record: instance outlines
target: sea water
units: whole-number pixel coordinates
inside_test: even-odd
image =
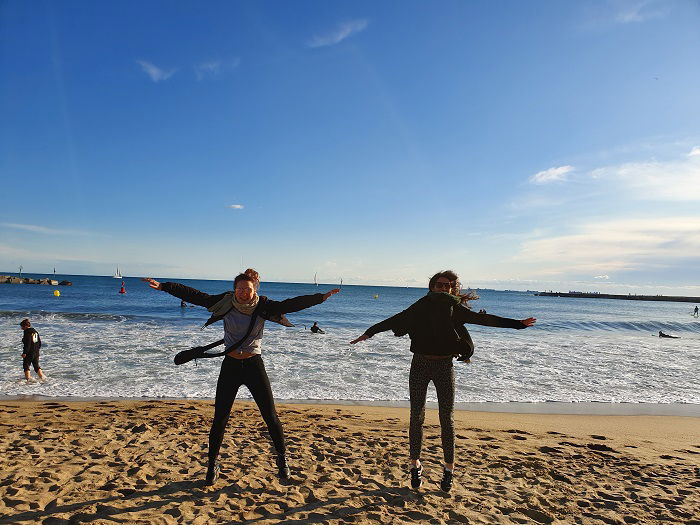
[[[694,304],[686,303],[540,297],[532,293],[482,290],[472,309],[517,319],[537,317],[535,327],[519,330],[467,325],[477,348],[470,364],[455,362],[456,402],[583,402],[700,404],[700,357],[700,320],[691,315]],[[73,282],[72,286],[0,284],[0,396],[29,396],[213,398],[221,358],[198,360],[178,367],[172,363],[176,352],[222,338],[221,323],[200,329],[210,314],[203,307],[180,307],[180,300],[151,288],[136,278],[124,278],[126,294],[118,294],[122,280],[96,276],[56,276]],[[371,325],[401,311],[426,293],[426,289],[344,285],[341,292],[322,304],[287,316],[296,326],[290,329],[267,321],[263,341],[263,356],[276,399],[378,402],[404,402],[408,399],[409,339],[385,332],[355,346],[348,343]],[[28,384],[22,380],[20,320],[28,316],[42,337],[41,364],[49,380]],[[338,285],[263,282],[259,293],[275,300],[326,291]],[[230,281],[180,279],[181,283],[212,294],[233,289]],[[322,335],[308,331],[314,320],[327,332]],[[675,335],[680,339],[656,338],[659,330]],[[436,400],[431,386],[427,399]],[[249,397],[247,390],[241,388],[240,397]]]

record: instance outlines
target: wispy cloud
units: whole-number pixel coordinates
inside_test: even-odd
[[[664,17],[668,11],[667,5],[660,5],[659,1],[651,0],[615,0],[612,4],[615,11],[615,22],[623,24],[636,23],[643,22],[650,19]]]
[[[144,72],[150,77],[152,81],[156,83],[161,81],[166,80],[176,73],[176,69],[167,70],[160,68],[149,62],[141,60],[135,60],[141,67]]]
[[[566,180],[566,175],[574,170],[574,166],[566,165],[565,166],[555,167],[544,170],[532,175],[529,179],[530,182],[534,184],[544,184],[552,182]]]
[[[342,23],[331,31],[313,36],[307,43],[308,47],[314,48],[331,46],[339,43],[351,36],[364,30],[368,26],[368,21],[364,19],[358,19]]]
[[[76,230],[66,230],[56,229],[38,225],[21,224],[13,223],[0,223],[1,227],[20,230],[49,235],[71,235],[76,236],[90,235],[88,232]]]
[[[526,241],[516,259],[520,262],[538,265],[543,274],[559,274],[574,272],[600,273],[602,277],[609,272],[638,269],[648,267],[669,267],[677,261],[700,257],[700,217],[678,216],[674,217],[613,220],[584,224],[578,227],[576,233]]]
[[[594,276],[594,279],[603,280],[608,280],[611,278],[607,275],[597,275],[599,276]]]
[[[194,69],[197,80],[200,81],[208,77],[215,77],[227,70],[236,68],[240,63],[240,58],[235,58],[230,60],[213,60],[205,61],[195,65]]]
[[[675,201],[700,201],[700,148],[694,148],[691,152],[677,160],[637,162],[598,168],[591,171],[589,176],[594,180],[600,180],[608,184],[614,184],[624,191],[624,195],[631,199],[640,200]]]
[[[232,204],[228,206],[228,207],[232,209],[244,209],[244,205],[240,204]]]

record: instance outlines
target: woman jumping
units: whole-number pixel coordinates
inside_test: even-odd
[[[466,361],[473,354],[474,346],[470,336],[465,327],[465,323],[507,328],[521,329],[534,325],[536,318],[517,320],[472,312],[465,304],[468,299],[477,298],[470,295],[459,295],[460,286],[457,274],[449,270],[435,274],[429,281],[429,290],[428,294],[403,311],[367,329],[364,334],[350,342],[354,344],[368,339],[377,333],[391,329],[397,337],[408,333],[411,340],[410,350],[413,354],[409,376],[410,416],[409,436],[411,467],[411,485],[415,490],[422,485],[422,466],[420,460],[427,388],[430,381],[434,383],[438,400],[443,452],[445,462],[441,484],[442,491],[451,491],[454,466],[454,444],[455,436],[453,419],[455,388],[453,357]]]
[[[244,385],[249,389],[267,426],[277,454],[276,462],[280,479],[287,479],[290,474],[285,454],[285,444],[282,426],[276,411],[270,384],[261,355],[264,323],[267,319],[287,326],[292,326],[283,314],[299,311],[321,303],[340,290],[334,289],[328,292],[296,297],[280,301],[271,300],[257,294],[260,281],[258,272],[249,268],[234,279],[234,291],[215,295],[211,295],[178,283],[168,282],[161,283],[151,278],[144,278],[151,288],[164,291],[191,304],[207,307],[212,314],[205,326],[220,320],[224,321],[224,341],[227,350],[231,349],[224,358],[217,383],[214,418],[209,437],[208,466],[205,483],[211,486],[218,478],[220,467],[217,459],[232,406],[239,388]]]

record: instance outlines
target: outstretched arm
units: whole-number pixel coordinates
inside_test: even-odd
[[[409,310],[407,309],[395,315],[372,326],[365,331],[365,333],[350,342],[350,344],[355,344],[367,340],[376,334],[384,331],[391,330],[403,332],[400,328],[406,325]]]
[[[523,329],[535,325],[536,319],[532,317],[523,320],[519,320],[501,317],[489,314],[482,314],[476,313],[463,306],[454,307],[453,316],[454,320],[462,324],[466,323],[487,326],[506,328]]]
[[[333,295],[341,291],[337,288],[328,291],[324,294],[314,294],[295,297],[281,301],[268,301],[266,308],[269,313],[281,315],[282,314],[296,312],[319,304],[325,301]]]
[[[193,288],[183,285],[179,283],[167,282],[162,283],[152,278],[142,278],[143,281],[148,283],[151,288],[164,291],[169,294],[193,304],[206,307],[210,307],[220,300],[226,294],[211,295]]]

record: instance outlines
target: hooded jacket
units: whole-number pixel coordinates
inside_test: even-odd
[[[41,346],[41,340],[39,334],[34,328],[30,327],[24,330],[22,339],[23,347],[23,351],[22,353],[28,356],[38,356]]]
[[[392,330],[397,337],[408,334],[411,340],[410,352],[426,355],[462,355],[470,358],[474,351],[474,344],[464,324],[473,324],[506,328],[520,329],[527,328],[521,321],[488,314],[475,313],[460,303],[460,298],[444,292],[429,292],[426,296],[420,299],[403,311],[368,328],[364,335],[370,337],[382,331]]]

